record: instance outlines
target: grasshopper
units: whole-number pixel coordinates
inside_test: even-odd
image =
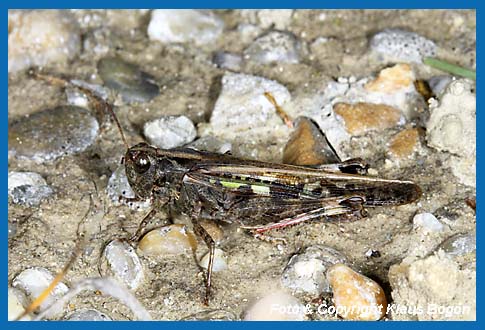
[[[223,223],[236,223],[239,227],[251,231],[256,237],[265,238],[264,233],[271,230],[312,220],[318,221],[357,220],[367,216],[366,207],[407,204],[417,200],[421,194],[420,187],[410,181],[392,180],[369,177],[355,173],[366,173],[367,166],[357,161],[351,160],[343,163],[323,165],[318,168],[280,164],[242,159],[228,155],[194,150],[189,148],[160,149],[143,142],[127,149],[124,159],[127,178],[137,198],[149,198],[157,203],[157,207],[167,207],[190,216],[195,233],[204,240],[209,249],[209,261],[206,276],[206,291],[204,303],[208,304],[211,287],[212,270],[216,245],[214,240],[200,224],[201,219]],[[143,228],[154,213],[154,208],[144,219],[132,240],[136,241],[141,237]]]
[[[164,207],[190,216],[195,233],[204,240],[209,249],[209,261],[206,274],[204,303],[208,304],[210,296],[212,273],[216,243],[200,223],[202,219],[223,223],[234,223],[258,237],[265,238],[264,232],[308,221],[352,221],[367,217],[366,207],[391,206],[410,203],[418,199],[422,193],[420,187],[411,181],[392,180],[365,176],[368,167],[360,161],[351,160],[335,164],[325,164],[317,167],[311,166],[298,166],[242,159],[231,155],[200,151],[189,148],[161,149],[142,142],[130,147],[111,105],[81,86],[81,90],[94,100],[95,108],[102,106],[111,114],[118,128],[127,150],[123,158],[128,181],[136,196],[129,200],[140,200],[151,199],[153,208],[143,219],[130,241],[136,242],[141,238],[145,227],[157,210]],[[70,82],[59,78],[49,79],[38,76],[43,79],[65,86]],[[272,103],[276,104],[274,100],[269,98]]]

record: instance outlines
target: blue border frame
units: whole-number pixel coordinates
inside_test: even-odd
[[[110,0],[98,1],[88,0],[84,1],[76,0],[72,0],[68,2],[61,0],[50,0],[41,2],[33,0],[27,0],[13,1],[9,0],[1,6],[8,8],[86,8],[96,9],[115,8],[119,9],[124,8],[130,9],[135,8],[218,8],[222,9],[233,8],[248,9],[271,8],[292,8],[309,9],[313,8],[334,9],[441,9],[472,9],[478,7],[479,1],[475,0],[460,1],[452,0],[430,0],[426,1],[414,0],[400,1],[368,0],[364,2],[360,0],[322,1],[308,0],[291,1],[287,0],[276,1],[238,0],[234,0],[230,2],[222,0],[206,0],[200,1],[192,0],[181,2],[167,2],[143,0],[134,2],[125,0],[117,1]]]
[[[294,1],[285,0],[277,1],[234,0],[230,2],[221,0],[187,1],[183,3],[140,0],[135,2],[107,0],[100,1],[86,0],[76,0],[66,1],[59,0],[39,1],[27,0],[15,1],[10,0],[0,2],[3,26],[7,25],[7,10],[18,8],[149,8],[288,8],[362,9],[477,9],[477,33],[479,33],[480,9],[480,1],[427,0],[389,1],[380,0],[367,1],[357,0],[321,1],[304,0]],[[481,293],[483,287],[480,282],[481,276],[481,260],[477,259],[477,322],[375,322],[369,323],[361,322],[254,322],[249,326],[261,329],[307,329],[312,330],[318,327],[345,329],[354,328],[400,328],[409,327],[437,329],[447,328],[452,329],[459,329],[464,327],[475,328],[485,328],[485,323],[481,314],[481,303],[479,298],[484,297]],[[241,322],[182,322],[88,322],[38,322],[34,323],[26,322],[7,322],[7,300],[3,300],[2,305],[2,311],[3,317],[1,322],[5,328],[23,329],[28,328],[50,329],[65,326],[75,329],[88,326],[94,328],[120,328],[146,327],[159,329],[163,328],[190,329],[196,328],[216,330],[231,327],[235,329],[245,329],[249,323]],[[3,51],[2,55],[4,64],[3,69],[2,91],[4,103],[3,119],[1,123],[3,134],[1,141],[2,152],[7,156],[8,148],[8,125],[7,121],[8,111],[8,59],[7,51]],[[3,174],[1,178],[4,189],[1,208],[5,217],[3,224],[3,230],[6,246],[8,242],[7,233],[8,203],[7,184],[8,162],[6,157],[2,162]],[[477,185],[477,197],[478,201],[477,216],[477,234],[481,232],[480,224],[481,187],[478,183],[482,180],[478,170]],[[482,162],[481,156],[481,142],[483,134],[477,129],[477,166],[480,170]],[[1,254],[5,277],[8,273],[7,264],[7,249]],[[483,122],[481,112],[477,112],[477,127]],[[477,41],[477,54],[480,54],[481,43]],[[480,109],[481,97],[477,97],[477,109]],[[481,246],[479,242],[477,254],[482,255]],[[7,285],[3,289],[5,299],[7,295]],[[480,75],[477,74],[477,85],[480,86]],[[8,33],[6,37],[5,45],[8,45]],[[437,24],[436,21],[429,24]],[[477,65],[477,71],[481,66]]]

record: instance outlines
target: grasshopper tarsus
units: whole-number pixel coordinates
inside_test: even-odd
[[[252,230],[250,231],[253,237],[259,240],[277,245],[281,244],[283,245],[287,245],[287,240],[283,238],[278,237],[274,237],[270,235],[266,234],[263,233],[265,232],[259,232],[256,230]]]

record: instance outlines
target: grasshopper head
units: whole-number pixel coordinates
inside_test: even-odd
[[[125,170],[130,185],[137,197],[147,198],[151,196],[152,192],[161,181],[160,178],[160,171],[157,171],[157,165],[156,148],[153,147],[145,143],[140,143],[128,149],[125,156]]]

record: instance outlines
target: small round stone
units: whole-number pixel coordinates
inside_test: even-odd
[[[226,260],[227,258],[223,250],[216,248],[215,251],[214,255],[213,272],[219,272],[224,270],[228,268]],[[207,269],[209,263],[210,253],[208,252],[203,256],[199,262],[199,264],[202,268]]]
[[[134,290],[142,283],[144,276],[143,268],[140,260],[133,247],[126,242],[119,240],[113,240],[105,248],[101,262],[101,266],[100,268],[103,276],[108,276],[112,275],[119,281],[128,287],[129,289]]]
[[[285,29],[290,25],[294,11],[293,9],[263,9],[257,11],[257,16],[259,23],[261,27],[266,29],[272,26],[277,29],[281,30]]]
[[[305,306],[296,298],[284,292],[276,292],[267,295],[256,301],[244,312],[244,321],[301,321],[306,319],[305,310],[306,312]]]
[[[222,140],[231,142],[236,141],[240,142],[248,140],[261,141],[270,140],[274,142],[275,138],[274,136],[283,131],[288,133],[288,129],[277,114],[273,106],[264,95],[265,92],[270,92],[277,101],[280,106],[284,106],[291,98],[289,91],[282,85],[275,81],[256,76],[226,72],[222,79],[222,89],[215,104],[210,120],[210,128],[213,136]]]
[[[64,10],[8,10],[8,71],[13,72],[35,66],[43,66],[55,63],[66,63],[77,55],[81,47],[81,33],[78,25],[68,11]]]
[[[98,311],[99,310],[91,309],[81,309],[72,312],[65,317],[65,320],[70,321],[111,321],[111,318],[105,314]]]
[[[24,204],[30,206],[34,206],[39,205],[42,200],[50,196],[53,192],[53,190],[39,174],[34,172],[18,172],[12,171],[8,173],[8,193],[11,198],[13,203],[20,204]]]
[[[108,184],[106,190],[108,195],[111,200],[115,205],[122,204],[128,205],[131,208],[137,210],[144,210],[150,206],[150,200],[148,199],[145,201],[127,201],[122,198],[134,198],[135,194],[130,185],[127,178],[124,165],[120,165],[112,174],[108,181]]]
[[[425,233],[436,232],[440,232],[444,230],[445,228],[444,226],[433,214],[429,213],[421,213],[416,215],[415,215],[413,219],[413,223],[415,228],[419,228],[425,232]]]
[[[84,151],[87,148],[95,141],[99,131],[99,125],[97,121],[87,109],[74,106],[60,106],[52,109],[48,109],[34,113],[27,117],[22,118],[12,124],[9,128],[9,135],[8,139],[9,149],[9,156],[15,156],[18,158],[32,160],[40,163],[54,160],[62,156],[68,155]]]
[[[54,279],[54,275],[47,269],[40,267],[33,267],[24,270],[13,279],[12,286],[21,290],[27,295],[31,302],[41,295],[44,290],[47,289]],[[40,304],[40,310],[44,310],[65,294],[67,293],[69,289],[64,283],[60,282],[55,287],[46,299]],[[52,308],[46,316],[46,318],[52,318],[59,317],[63,312],[63,306]]]
[[[258,38],[243,52],[246,59],[263,64],[266,64],[274,62],[283,63],[296,63],[300,62],[301,44],[296,36],[288,32],[272,31]]]
[[[8,239],[10,239],[16,236],[18,231],[18,222],[16,221],[10,221],[9,219],[8,224]]]
[[[314,295],[318,295],[331,290],[325,274],[328,268],[337,263],[346,263],[347,259],[343,254],[336,250],[326,246],[315,245],[307,248],[303,253],[292,256],[282,275],[281,281],[284,286],[300,292],[307,292]]]
[[[334,304],[340,316],[348,320],[379,320],[386,314],[387,303],[384,291],[376,282],[356,272],[349,267],[343,264],[336,264],[328,269],[327,274],[327,278],[332,288]]]
[[[174,224],[172,225],[166,226],[152,230],[143,236],[138,245],[138,249],[145,255],[152,256],[181,255],[188,254],[197,249],[197,241],[195,235],[191,232],[187,230],[186,226],[179,224]]]
[[[167,116],[148,122],[144,126],[144,135],[151,144],[163,149],[169,149],[181,146],[191,142],[195,139],[197,132],[193,123],[187,116]]]
[[[8,321],[16,320],[19,316],[25,312],[24,306],[28,305],[27,299],[23,293],[23,292],[15,288],[10,288],[9,286],[8,291]],[[22,321],[27,321],[32,319],[28,314],[20,319]]]
[[[446,254],[454,257],[459,256],[466,255],[472,253],[476,251],[476,236],[473,234],[457,234],[445,240],[438,248],[443,250]]]
[[[227,52],[219,51],[214,54],[213,59],[213,63],[219,68],[226,69],[234,71],[238,71],[241,69],[242,61],[242,56],[238,54]]]
[[[233,151],[233,147],[232,143],[223,141],[213,136],[204,136],[194,141],[187,146],[196,150],[214,152],[222,154]]]
[[[152,11],[151,19],[149,24],[147,33],[150,40],[156,40],[165,43],[191,42],[199,46],[214,43],[221,34],[224,27],[224,21],[209,10],[199,10],[159,9]]]
[[[142,71],[135,65],[116,57],[108,57],[100,60],[97,67],[99,75],[104,82],[106,86],[120,93],[124,102],[130,103],[141,102],[139,103],[148,102],[159,94],[159,87],[153,81],[153,77]]]
[[[412,62],[421,63],[424,57],[431,57],[435,56],[437,47],[434,42],[416,33],[399,29],[386,29],[379,32],[373,36],[370,42],[370,46],[371,50],[379,54],[395,61],[406,62]]]

